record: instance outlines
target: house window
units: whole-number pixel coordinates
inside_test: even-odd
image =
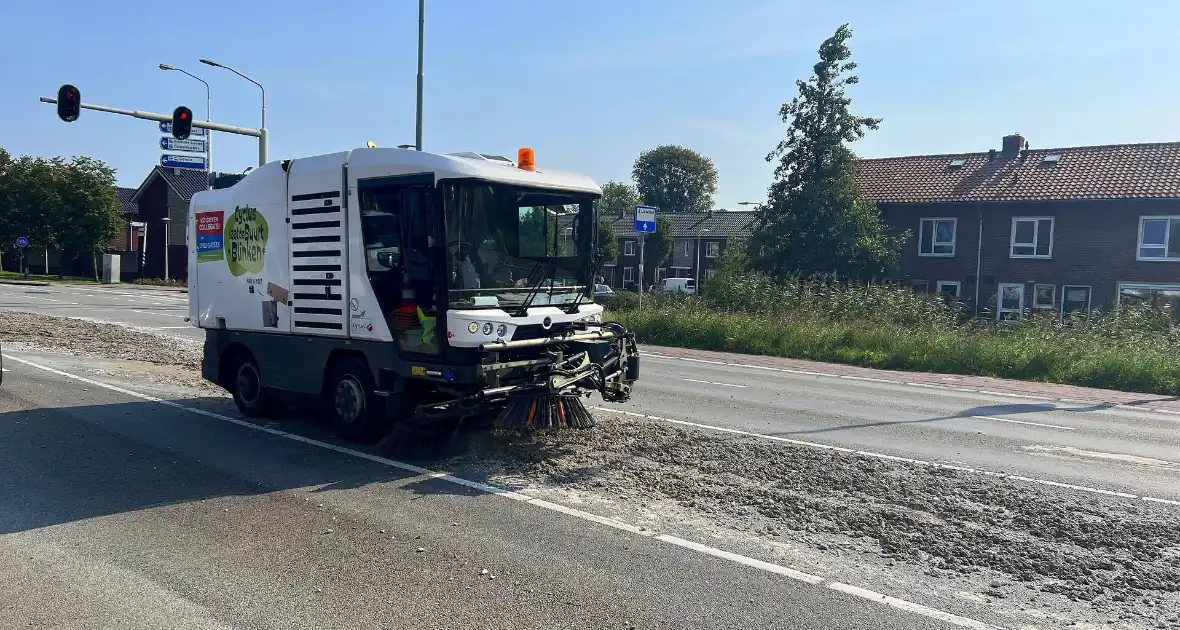
[[[1034,288],[1033,309],[1050,309],[1054,307],[1055,303],[1055,285],[1041,284],[1035,284]]]
[[[943,296],[956,299],[960,298],[961,285],[960,281],[937,281],[936,286],[937,293]]]
[[[1009,321],[1019,318],[1024,309],[1024,303],[1025,285],[1013,283],[1001,283],[999,287],[997,309],[997,321]]]
[[[1063,288],[1063,296],[1061,306],[1061,312],[1062,318],[1068,317],[1072,313],[1076,311],[1088,312],[1090,308],[1091,296],[1092,290],[1090,286],[1074,285],[1065,285]]]
[[[691,256],[693,252],[692,249],[692,241],[683,241],[683,255],[686,257]]]
[[[953,257],[955,252],[955,240],[957,228],[957,218],[922,218],[920,222],[919,243],[919,256]]]
[[[634,278],[634,267],[625,267],[623,270],[623,282],[626,283],[633,282]]]
[[[635,256],[635,241],[630,240],[626,240],[624,243],[624,251],[623,255],[628,256]]]
[[[661,283],[666,276],[666,269],[661,267],[660,268],[656,268],[655,273],[654,280],[656,284]]]
[[[1174,314],[1180,312],[1180,286],[1169,284],[1147,283],[1119,283],[1119,305],[1151,304],[1163,308],[1171,309]]]
[[[1050,258],[1052,253],[1052,245],[1054,218],[1050,217],[1015,217],[1012,222],[1010,258]]]
[[[717,258],[719,255],[720,246],[720,242],[710,241],[705,243],[706,250],[705,255],[706,258]]]
[[[1159,260],[1180,261],[1180,217],[1154,216],[1140,217],[1138,244],[1138,260]]]

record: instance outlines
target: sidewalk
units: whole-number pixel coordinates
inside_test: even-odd
[[[877,381],[1012,396],[1135,409],[1180,414],[1180,396],[1167,396],[1065,385],[988,377],[884,370],[803,360],[655,346],[640,344],[640,352],[680,359],[768,369],[788,372]]]

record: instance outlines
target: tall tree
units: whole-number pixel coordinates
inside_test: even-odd
[[[859,198],[854,179],[856,157],[847,145],[864,137],[866,130],[877,130],[882,119],[852,115],[846,87],[858,82],[847,41],[853,33],[846,23],[819,46],[819,60],[810,79],[796,81],[799,95],[781,106],[779,114],[788,127],[785,139],[765,158],[769,162],[779,159],[766,204],[761,206],[749,249],[760,267],[774,275],[832,273],[848,278],[869,278],[894,269],[898,265],[902,242],[909,235],[890,236],[875,204]]]
[[[656,233],[645,235],[643,256],[645,268],[653,270],[661,266],[668,256],[673,247],[672,225],[665,217],[657,216],[656,221]]]
[[[638,192],[644,204],[658,207],[661,212],[674,213],[709,211],[713,205],[713,196],[717,189],[718,172],[712,160],[691,149],[674,145],[665,145],[640,153],[634,164],[632,174]]]
[[[598,228],[597,253],[603,264],[610,263],[616,260],[619,252],[618,242],[618,238],[613,226],[609,221],[599,219]]]
[[[115,169],[100,160],[80,156],[73,159],[59,171],[62,193],[62,213],[59,218],[62,245],[65,250],[81,255],[89,254],[97,280],[99,272],[98,255],[109,249],[111,241],[119,236],[122,227],[121,206],[116,193]]]
[[[640,205],[640,197],[634,186],[625,183],[610,181],[602,186],[603,194],[599,206],[599,214],[603,217],[627,216],[633,214],[635,206]]]

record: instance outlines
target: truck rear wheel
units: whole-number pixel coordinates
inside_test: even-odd
[[[232,371],[230,375],[230,389],[235,403],[240,412],[247,417],[258,418],[269,414],[274,410],[273,401],[263,386],[260,371],[254,358],[247,353],[243,352],[231,360]]]
[[[377,442],[392,426],[384,412],[384,401],[374,393],[376,387],[368,364],[358,359],[349,357],[340,360],[334,364],[328,384],[327,400],[333,423],[342,437],[351,441],[363,443]]]

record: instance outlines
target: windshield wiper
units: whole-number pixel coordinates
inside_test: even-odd
[[[526,281],[529,285],[530,289],[528,293],[515,314],[518,317],[527,314],[527,310],[533,300],[539,291],[541,284],[547,279],[543,267],[546,260],[538,260],[528,275]],[[541,271],[540,277],[534,281],[534,275]]]

